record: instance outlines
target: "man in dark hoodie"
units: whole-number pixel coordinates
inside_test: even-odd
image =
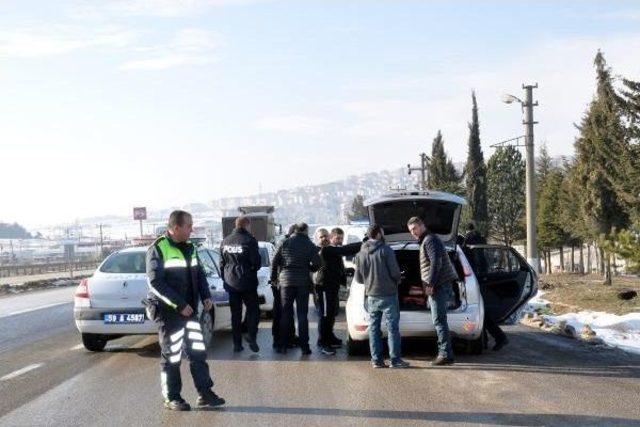
[[[293,322],[293,306],[295,302],[298,324],[299,344],[304,355],[312,354],[309,346],[308,323],[308,312],[310,291],[312,286],[311,273],[317,271],[321,265],[318,249],[310,240],[308,234],[308,225],[300,222],[296,227],[296,231],[294,235],[283,241],[276,251],[272,264],[271,281],[278,284],[281,290],[282,314],[280,329],[281,347],[275,350],[281,353],[286,353],[290,338],[290,326]]]
[[[256,339],[259,320],[259,307],[257,291],[258,282],[257,273],[261,266],[261,259],[259,251],[258,242],[250,232],[250,220],[243,215],[235,219],[235,229],[222,242],[220,247],[221,259],[220,265],[225,289],[229,293],[234,347],[234,352],[243,351],[242,342],[242,305],[246,306],[246,320],[248,331],[247,341],[251,350],[255,353],[259,351]]]
[[[330,355],[336,354],[335,348],[342,347],[342,340],[335,336],[333,329],[339,309],[339,292],[340,286],[346,286],[346,274],[342,256],[351,256],[357,254],[361,248],[362,242],[357,242],[343,246],[344,232],[341,228],[335,227],[329,232],[323,228],[318,229],[315,234],[316,242],[320,247],[319,254],[323,264],[314,276],[314,282],[316,286],[316,305],[319,319],[318,324],[319,339],[317,343],[320,350],[323,354]]]
[[[407,224],[409,231],[420,243],[420,265],[421,277],[424,293],[428,295],[432,320],[438,337],[438,357],[432,362],[433,366],[454,364],[454,357],[452,349],[451,338],[447,321],[447,303],[453,296],[452,284],[459,278],[450,260],[445,247],[440,239],[428,229],[423,220],[418,217],[412,217]]]
[[[362,246],[361,250],[355,258],[356,269],[354,279],[365,285],[365,305],[370,317],[369,330],[369,336],[372,365],[375,368],[387,368],[383,356],[383,349],[380,329],[382,316],[384,315],[387,323],[389,352],[391,360],[390,368],[406,368],[410,365],[401,358],[401,339],[399,329],[399,323],[400,315],[398,297],[398,285],[401,279],[401,273],[393,249],[384,243],[384,233],[380,225],[370,225],[367,235],[369,238]]]

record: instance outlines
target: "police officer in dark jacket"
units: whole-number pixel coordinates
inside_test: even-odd
[[[148,250],[146,258],[146,271],[148,278],[149,290],[147,315],[159,324],[159,341],[161,348],[161,384],[165,408],[181,411],[190,410],[190,405],[181,398],[181,386],[180,363],[183,349],[189,359],[191,372],[198,394],[197,405],[201,407],[222,405],[226,402],[212,391],[213,384],[206,361],[206,349],[198,316],[198,305],[201,300],[205,311],[211,311],[213,305],[205,273],[199,262],[195,246],[188,240],[192,231],[192,216],[184,211],[177,210],[170,214],[167,234],[158,238]]]
[[[261,266],[261,259],[257,241],[250,232],[250,221],[248,217],[241,216],[235,219],[235,229],[223,240],[220,248],[221,258],[220,266],[225,289],[229,293],[234,347],[234,352],[243,351],[242,342],[242,310],[243,302],[246,308],[247,341],[251,350],[255,352],[260,352],[256,341],[259,319],[259,309],[257,289],[258,285],[257,273]]]
[[[282,345],[277,351],[285,354],[288,344],[290,326],[293,322],[293,306],[295,302],[297,312],[299,343],[304,355],[312,354],[309,346],[308,323],[308,313],[309,297],[312,284],[310,274],[320,268],[321,262],[318,252],[318,248],[312,243],[308,236],[308,225],[304,223],[299,223],[296,228],[296,233],[288,239],[284,240],[277,250],[273,259],[271,277],[272,283],[276,283],[280,286],[283,314],[280,325]]]
[[[325,228],[318,229],[315,234],[316,243],[320,246],[319,252],[322,263],[321,267],[314,275],[314,283],[316,287],[315,299],[319,320],[318,326],[319,336],[317,344],[321,352],[328,355],[333,355],[337,352],[333,349],[341,347],[342,341],[334,333],[333,329],[339,309],[339,292],[340,286],[346,286],[346,275],[343,257],[357,255],[363,243],[359,242],[343,246],[344,231],[337,227],[332,229],[330,234]]]

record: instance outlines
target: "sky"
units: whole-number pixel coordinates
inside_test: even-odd
[[[637,1],[430,1],[408,0],[371,1],[165,0],[58,1],[0,0],[0,222],[18,222],[29,227],[106,214],[131,215],[133,205],[161,208],[337,180],[353,174],[397,168],[419,161],[419,152],[429,152],[438,129],[442,131],[447,152],[455,162],[465,161],[473,89],[479,103],[480,129],[485,159],[492,155],[494,143],[523,134],[521,108],[500,102],[504,92],[523,97],[522,83],[536,83],[536,144],[545,143],[552,156],[572,155],[576,127],[594,93],[593,57],[600,48],[616,76],[640,79],[640,6]]]

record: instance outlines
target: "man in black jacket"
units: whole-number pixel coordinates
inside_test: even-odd
[[[308,236],[308,225],[303,222],[297,225],[295,234],[282,242],[275,253],[272,264],[271,279],[272,283],[276,283],[280,286],[282,306],[283,311],[280,328],[281,347],[276,350],[285,354],[290,338],[290,326],[293,322],[293,306],[295,302],[297,312],[299,343],[303,354],[307,355],[311,354],[308,331],[308,310],[310,290],[312,285],[310,274],[319,269],[321,262],[318,252],[318,248],[312,243]]]
[[[315,234],[316,242],[320,247],[319,255],[322,261],[321,268],[314,274],[314,282],[316,286],[316,306],[319,319],[318,328],[319,336],[317,344],[323,354],[332,355],[336,353],[334,349],[341,347],[342,342],[334,333],[333,329],[339,309],[339,292],[340,286],[346,286],[346,276],[343,257],[356,255],[360,250],[362,243],[358,242],[343,246],[344,231],[337,227],[332,229],[330,234],[325,228],[318,229]]]
[[[273,348],[279,350],[283,345],[283,341],[280,337],[281,331],[280,331],[282,319],[282,302],[280,285],[274,280],[269,279],[273,296],[272,325]],[[287,340],[289,348],[293,348],[299,340],[295,335],[295,325],[290,322],[288,336],[291,337]],[[283,240],[279,242],[276,248],[276,252],[286,239],[290,238],[296,231],[296,224],[292,224],[288,229],[288,231]],[[272,267],[271,277],[277,277],[280,272]]]
[[[161,348],[161,384],[165,407],[172,410],[185,411],[190,410],[190,405],[180,396],[181,386],[180,364],[183,348],[190,362],[190,370],[199,395],[197,402],[198,406],[219,406],[226,402],[212,391],[213,384],[206,361],[206,349],[198,316],[198,305],[201,300],[205,311],[211,311],[213,305],[205,272],[199,262],[195,246],[188,240],[192,231],[192,216],[187,212],[178,210],[171,213],[168,223],[167,234],[158,238],[148,250],[146,258],[146,271],[148,278],[150,304],[147,309],[149,317],[159,324],[159,341]]]
[[[259,308],[257,291],[258,283],[257,272],[261,266],[261,259],[257,240],[250,234],[250,220],[243,215],[235,219],[235,229],[222,241],[220,249],[221,257],[221,271],[225,289],[229,293],[234,347],[234,352],[243,351],[242,342],[242,307],[244,302],[246,309],[246,321],[248,332],[247,341],[251,350],[255,352],[260,351],[256,341],[259,319]]]

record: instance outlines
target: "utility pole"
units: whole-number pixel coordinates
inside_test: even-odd
[[[537,244],[536,219],[536,194],[534,144],[534,123],[533,108],[539,104],[533,101],[533,89],[538,87],[537,83],[534,85],[522,85],[525,92],[525,100],[523,104],[525,116],[523,123],[525,127],[526,161],[526,212],[527,234],[527,255],[529,264],[538,272],[540,271],[540,265]]]
[[[101,223],[97,226],[99,226],[100,238],[100,250],[99,259],[102,259],[104,251],[103,250],[103,245],[104,247],[103,240],[103,224]]]
[[[534,136],[534,125],[539,122],[534,121],[533,112],[533,108],[539,104],[533,101],[533,89],[538,88],[537,83],[533,85],[523,85],[522,87],[525,91],[525,99],[524,101],[513,95],[505,94],[502,99],[505,103],[510,104],[514,102],[520,102],[524,116],[522,123],[525,127],[526,171],[526,220],[527,238],[526,251],[528,263],[538,272],[540,272],[540,261],[538,255],[536,225],[536,200],[535,177]]]
[[[411,175],[412,171],[421,171],[421,178],[420,189],[426,190],[427,186],[428,172],[428,161],[431,159],[424,153],[420,153],[421,163],[421,167],[412,167],[411,164],[407,164],[408,174]]]

